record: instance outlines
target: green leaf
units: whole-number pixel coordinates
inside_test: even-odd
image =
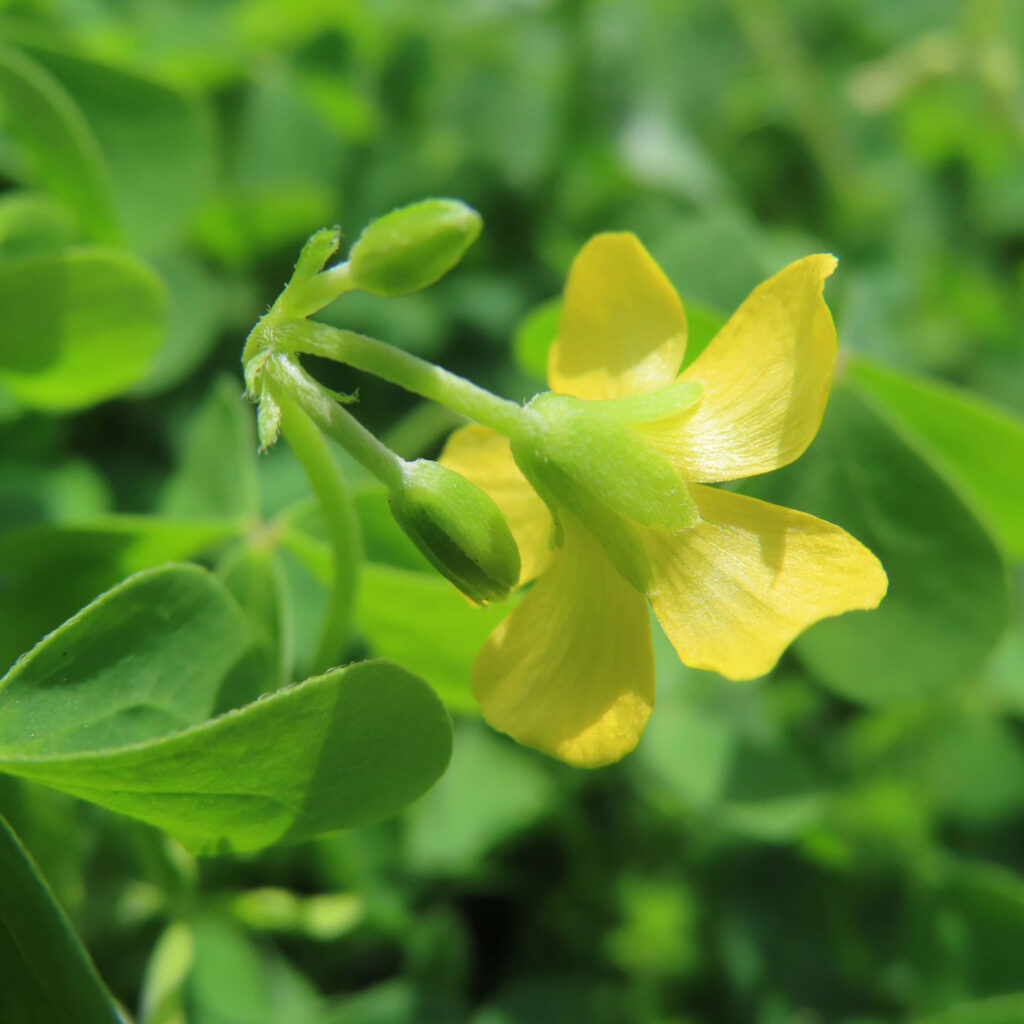
[[[940,875],[931,885],[919,887],[907,919],[901,952],[907,964],[926,984],[918,1004],[936,1011],[955,1006],[966,999],[1001,995],[1017,988],[1021,980],[1019,951],[1024,940],[1024,884],[1016,870],[985,861],[948,859]],[[946,1011],[957,1024],[1021,1019],[998,1015],[973,1017],[955,1016]],[[937,1020],[946,1024],[946,1018],[938,1014]]]
[[[561,315],[562,301],[560,297],[555,297],[544,302],[532,309],[520,322],[516,328],[513,340],[513,350],[516,362],[521,369],[541,381],[547,381],[547,366],[549,350],[555,339]]]
[[[8,1024],[114,1024],[122,1020],[95,968],[35,865],[4,819],[0,817],[0,985],[0,1020]]]
[[[143,1024],[186,1024],[182,1004],[182,991],[194,963],[195,945],[191,927],[183,921],[176,921],[168,926],[157,941],[147,965],[143,980],[139,1016]]]
[[[103,515],[110,506],[110,496],[103,477],[87,462],[77,459],[69,459],[49,466],[12,460],[0,463],[0,531],[41,522],[69,522]]]
[[[87,58],[51,42],[41,34],[21,29],[15,36],[22,48],[66,89],[80,108],[105,157],[112,186],[112,200],[133,246],[153,253],[179,239],[211,185],[213,172],[212,126],[208,112],[198,99],[143,75]]]
[[[823,684],[855,700],[877,705],[935,695],[945,688],[969,682],[1000,637],[1008,618],[1008,594],[1005,568],[993,540],[946,481],[870,402],[847,388],[839,388],[832,398],[821,434],[808,454],[792,467],[767,478],[755,489],[759,496],[812,513],[849,530],[879,557],[889,576],[890,590],[877,611],[853,612],[812,627],[795,645],[799,656]]]
[[[24,404],[47,410],[73,410],[117,396],[145,375],[164,334],[165,297],[160,281],[144,264],[124,253],[90,248],[73,249],[0,265],[0,306],[4,311],[4,330],[0,336],[0,383]]]
[[[215,381],[189,420],[182,440],[177,468],[163,493],[160,508],[163,514],[174,518],[233,517],[256,517],[258,513],[258,491],[256,461],[256,442],[252,407],[243,400],[239,380],[223,376]]]
[[[477,715],[478,709],[470,688],[472,664],[488,635],[508,613],[508,606],[476,607],[454,590],[448,582],[433,574],[367,563],[361,571],[356,614],[359,627],[375,653],[406,666],[429,682],[451,709]]]
[[[451,750],[451,726],[442,704],[426,684],[397,665],[379,661],[362,663],[313,678],[182,733],[140,745],[90,754],[30,758],[7,754],[0,761],[0,769],[39,782],[164,829],[201,855],[248,851],[280,842],[299,842],[328,831],[368,824],[393,814],[426,791],[445,770]]]
[[[465,722],[459,729],[452,763],[443,780],[409,813],[407,835],[408,859],[419,873],[456,875],[477,869],[487,853],[501,842],[530,826],[555,804],[556,790],[553,780],[544,772],[538,759],[478,723]]]
[[[114,243],[120,241],[120,230],[113,204],[112,186],[99,144],[77,103],[45,68],[22,53],[6,48],[0,50],[0,95],[8,123],[30,158],[28,175],[33,183],[41,185],[64,203],[78,218],[86,233],[97,242]]]
[[[196,260],[182,253],[159,256],[153,263],[168,292],[167,324],[163,341],[142,381],[133,390],[133,397],[145,397],[165,391],[187,379],[208,355],[217,342],[225,310],[225,285],[219,278]]]
[[[106,593],[49,635],[11,669],[0,683],[0,758],[51,758],[136,744],[204,722],[214,713],[221,688],[232,672],[251,653],[255,642],[246,620],[224,587],[206,571],[196,566],[169,566],[137,574]]]
[[[278,552],[266,548],[240,544],[218,566],[218,574],[238,602],[271,666],[276,686],[291,682],[295,656],[291,609],[284,570]]]
[[[658,713],[652,717],[641,743],[636,764],[654,783],[660,797],[701,818],[701,829],[710,835],[712,828],[764,842],[786,841],[805,830],[822,812],[825,794],[822,784],[813,776],[800,753],[770,716],[765,683],[756,682],[740,686],[723,686],[720,676],[682,666],[660,628],[655,627],[654,645],[659,692]],[[772,680],[777,695],[782,680]]]
[[[192,1024],[320,1024],[322,1001],[314,985],[283,956],[269,948],[264,949],[247,936],[237,925],[211,915],[198,917],[193,926],[195,963],[184,989],[185,1013],[181,1019]]]
[[[213,520],[187,522],[135,516],[108,516],[71,526],[43,526],[27,527],[0,534],[0,666],[6,666],[43,635],[49,632],[103,591],[131,573],[166,562],[190,558],[214,548],[239,535],[237,522]],[[59,589],[52,584],[59,577]]]
[[[961,1004],[936,1015],[916,1019],[912,1024],[1019,1024],[1024,1018],[1024,992]]]
[[[210,576],[196,567],[170,566],[135,576],[89,606],[17,663],[0,684],[0,771],[30,779],[164,829],[201,854],[251,850],[282,841],[297,842],[330,830],[365,824],[386,817],[423,793],[443,773],[451,752],[451,725],[443,705],[426,684],[400,667],[381,661],[364,663],[316,677],[196,726],[225,689],[234,693],[233,677],[245,664],[251,637],[234,602]]]
[[[0,258],[5,260],[22,258],[60,249],[72,242],[76,233],[71,214],[59,201],[43,193],[26,190],[13,190],[0,196]]]
[[[884,406],[887,412],[925,448],[929,455],[961,490],[993,531],[1009,555],[1020,560],[1024,558],[1024,421],[967,392],[936,382],[916,379],[859,358],[847,368],[850,379]]]

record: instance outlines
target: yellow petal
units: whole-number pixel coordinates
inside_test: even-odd
[[[558,335],[549,353],[548,380],[553,390],[588,399],[614,398],[667,385],[676,377],[685,352],[687,328],[682,302],[663,272],[634,235],[627,233],[599,234],[586,243],[573,263],[566,288]]]
[[[550,542],[553,525],[552,518],[546,506],[527,482],[513,460],[508,439],[489,429],[474,424],[457,429],[448,440],[439,461],[448,468],[460,474],[479,486],[491,497],[505,516],[519,548],[521,562],[520,585],[534,579],[551,560],[552,554]]]
[[[565,545],[556,552],[552,564],[511,614],[492,633],[473,666],[473,689],[487,722],[521,742],[579,767],[595,767],[619,760],[636,746],[654,704],[654,672],[650,625],[645,599],[614,571],[598,543],[581,526],[566,522]]]
[[[792,264],[756,288],[682,377],[703,383],[704,396],[692,410],[675,418],[636,427],[642,434],[664,451],[685,479],[706,482],[737,479],[777,469],[799,457],[817,434],[827,401],[837,349],[836,331],[823,297],[824,280],[834,271],[836,259],[829,255],[811,255]]]
[[[873,553],[842,529],[808,515],[713,488],[690,485],[704,522],[676,536],[650,532],[647,536],[655,577],[655,588],[649,596],[658,619],[682,661],[691,667],[714,670],[732,679],[754,678],[768,672],[794,638],[815,621],[851,610],[875,608],[887,590],[887,576]]]

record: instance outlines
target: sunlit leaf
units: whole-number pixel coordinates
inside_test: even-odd
[[[255,849],[281,841],[296,842],[323,832],[367,823],[389,815],[422,794],[443,772],[451,752],[451,725],[443,705],[426,684],[400,667],[381,661],[361,663],[316,677],[204,722],[214,704],[224,706],[222,692],[239,693],[238,674],[259,669],[246,658],[253,639],[233,600],[202,569],[170,566],[135,576],[102,597],[40,643],[0,681],[0,771],[33,780],[165,829],[200,853]]]
[[[0,383],[25,405],[48,410],[74,410],[117,396],[138,381],[147,371],[164,334],[165,297],[161,282],[145,265],[129,255],[111,250],[73,249],[0,265],[0,306],[4,311],[4,329],[0,337]]]

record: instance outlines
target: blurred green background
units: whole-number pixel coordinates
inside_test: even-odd
[[[1024,1021],[1024,626],[1019,604],[1024,515],[1024,5],[1012,0],[440,0],[9,0],[0,3],[0,577],[0,668],[128,571],[189,557],[214,567],[256,608],[286,676],[302,677],[325,597],[310,567],[257,529],[271,516],[318,535],[306,485],[284,446],[256,460],[252,409],[240,401],[241,342],[282,286],[303,240],[316,228],[339,221],[350,241],[370,218],[425,195],[456,195],[482,212],[486,230],[460,267],[432,290],[395,300],[345,296],[323,319],[374,334],[520,400],[541,389],[545,311],[580,244],[600,229],[635,230],[682,293],[698,346],[759,281],[802,254],[831,250],[841,261],[827,292],[849,365],[818,442],[803,461],[750,491],[828,517],[868,542],[890,570],[892,593],[875,617],[855,614],[811,630],[768,679],[743,685],[682,668],[659,639],[658,707],[638,752],[611,769],[576,773],[493,734],[474,716],[467,667],[501,610],[473,611],[430,571],[388,520],[381,491],[354,471],[367,553],[353,654],[383,653],[427,677],[458,715],[454,763],[436,788],[396,821],[254,856],[194,861],[155,831],[31,785],[0,779],[0,808],[32,851],[115,994],[147,1024],[634,1024],[1009,1024]],[[371,379],[323,363],[315,368],[326,384],[360,394],[357,416],[405,455],[435,455],[453,419]],[[64,340],[60,359],[32,361],[48,330]]]

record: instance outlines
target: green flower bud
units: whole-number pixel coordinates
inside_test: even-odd
[[[463,476],[432,461],[418,460],[404,466],[402,483],[389,494],[389,503],[395,520],[431,563],[470,599],[480,604],[504,600],[520,578],[520,558],[518,548],[505,519],[498,507],[486,493]]]
[[[448,199],[427,199],[396,210],[370,223],[364,230],[349,253],[350,274],[356,287],[375,295],[391,297],[413,292],[431,285],[455,266],[480,233],[482,222],[479,213],[460,201]]]

